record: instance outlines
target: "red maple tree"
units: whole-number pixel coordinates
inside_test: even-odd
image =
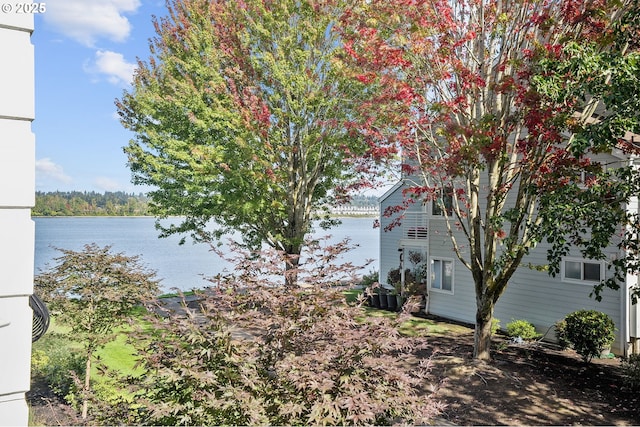
[[[474,357],[488,360],[494,307],[526,253],[552,231],[566,232],[571,221],[589,221],[587,210],[572,215],[555,209],[560,198],[575,208],[584,199],[563,191],[566,187],[576,192],[583,172],[602,174],[602,168],[590,161],[589,154],[618,146],[625,129],[639,131],[637,114],[618,107],[622,99],[633,97],[623,92],[615,79],[638,67],[624,61],[637,53],[637,35],[627,24],[637,18],[637,9],[631,1],[579,0],[549,1],[446,0],[373,0],[353,6],[343,17],[342,28],[345,45],[345,59],[353,68],[353,77],[366,85],[370,97],[361,105],[359,121],[353,125],[368,139],[371,156],[387,159],[399,156],[409,199],[438,200],[437,195],[450,187],[452,199],[451,210],[443,209],[454,253],[473,275],[477,303]],[[619,197],[609,204],[606,221],[614,225],[625,219],[621,203],[628,186],[612,188]],[[556,240],[550,253],[550,272],[555,273],[559,255],[579,239]],[[598,242],[601,250],[616,229],[610,226]],[[395,215],[399,207],[391,207],[384,215]],[[587,189],[585,193],[594,198],[602,195]],[[587,250],[598,256],[596,245]]]

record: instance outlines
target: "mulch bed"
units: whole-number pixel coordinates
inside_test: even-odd
[[[434,336],[428,338],[430,351],[438,351],[434,356],[434,378],[446,378],[445,383],[438,395],[448,406],[436,423],[462,425],[640,425],[640,390],[632,391],[623,384],[619,358],[605,359],[595,359],[587,365],[573,350],[562,350],[550,344],[519,345],[511,344],[507,338],[498,337],[495,341],[493,359],[490,363],[472,361],[473,331],[468,332],[455,337]]]

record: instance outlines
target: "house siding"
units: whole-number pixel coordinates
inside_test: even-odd
[[[381,284],[387,284],[387,275],[391,270],[399,267],[399,255],[398,251],[400,239],[402,238],[402,233],[399,227],[395,227],[385,232],[386,228],[390,225],[396,216],[390,217],[386,217],[380,214],[380,231],[381,235],[380,242],[380,252],[379,257],[380,263],[379,280]],[[381,198],[381,213],[388,206],[396,206],[401,204],[403,200],[402,192],[400,186],[395,186],[393,189]]]
[[[593,285],[564,282],[559,274],[554,277],[545,272],[529,268],[528,265],[541,266],[548,264],[546,257],[549,243],[541,242],[527,254],[511,279],[507,288],[496,304],[494,315],[500,320],[502,327],[513,320],[522,319],[530,321],[539,333],[545,334],[545,339],[555,340],[553,325],[571,312],[582,309],[594,309],[608,314],[616,323],[616,339],[611,349],[618,354],[625,354],[628,338],[627,327],[628,309],[625,304],[625,293],[629,291],[627,286],[622,286],[620,290],[604,289],[600,303],[589,295],[593,289]],[[476,303],[474,284],[471,273],[455,255],[444,218],[431,216],[428,221],[428,245],[427,250],[429,258],[446,258],[454,260],[454,286],[453,293],[430,289],[429,294],[428,313],[463,322],[475,323]],[[389,270],[398,267],[398,251],[401,235],[396,229],[384,232],[384,226],[390,223],[391,219],[381,216],[380,249],[380,263],[381,279],[385,279]],[[402,203],[402,186],[381,198],[381,210]],[[623,163],[619,158],[606,154],[600,154],[591,159],[612,167],[619,166]],[[461,231],[453,230],[464,258],[468,241]],[[617,241],[613,241],[608,252],[609,260],[618,256]],[[578,251],[571,251],[570,257],[582,258]],[[486,194],[480,194],[480,200],[486,200]],[[611,272],[606,268],[605,273],[608,278]],[[506,203],[514,203],[513,198]]]
[[[30,39],[33,28],[33,16],[29,14],[0,13],[0,56],[3,65],[0,69],[0,168],[0,178],[3,184],[0,188],[0,269],[2,276],[0,283],[0,379],[0,425],[28,425],[28,410],[24,393],[29,390],[32,323],[32,311],[29,306],[29,296],[32,292],[33,282],[34,238],[34,224],[30,216],[35,196],[35,139],[31,130],[31,122],[34,118],[34,50]]]

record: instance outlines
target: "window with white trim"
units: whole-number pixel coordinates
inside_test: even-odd
[[[563,258],[561,268],[562,280],[566,282],[579,283],[587,283],[589,284],[598,283],[604,279],[605,271],[605,265],[604,261],[593,260],[589,260],[581,258]]]
[[[454,273],[454,261],[450,259],[431,258],[430,263],[430,288],[436,290],[444,291],[453,293]]]

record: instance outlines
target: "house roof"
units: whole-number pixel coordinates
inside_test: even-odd
[[[404,180],[399,180],[390,188],[383,194],[378,198],[378,202],[379,204],[383,202],[390,196],[398,190],[399,188],[403,186],[404,182]]]

